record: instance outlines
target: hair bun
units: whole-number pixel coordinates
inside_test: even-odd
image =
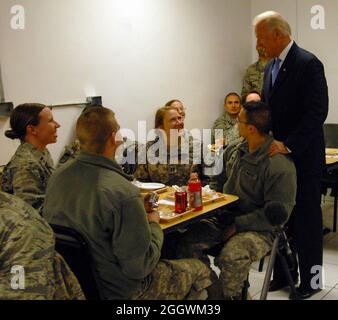
[[[12,139],[12,140],[17,139],[19,139],[19,137],[17,133],[11,129],[10,130],[6,130],[4,134],[5,134],[6,137]]]

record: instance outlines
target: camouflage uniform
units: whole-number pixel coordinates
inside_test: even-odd
[[[240,137],[238,127],[238,120],[230,117],[228,113],[228,112],[225,111],[222,116],[219,117],[214,123],[212,130],[212,134],[211,139],[212,139],[212,143],[215,143],[215,139],[224,139],[225,145],[235,144],[239,142],[240,142]],[[223,135],[219,136],[218,136],[217,132],[215,132],[216,129],[221,130],[223,130]]]
[[[55,243],[53,231],[45,220],[30,206],[18,198],[0,191],[0,299],[17,300],[53,300],[84,299],[84,296],[77,280],[62,257],[54,250]],[[11,273],[13,266],[22,266],[24,271],[24,289],[13,289],[11,285],[11,281],[18,273]]]
[[[212,284],[211,277],[211,270],[204,264],[200,261],[195,259],[182,259],[180,260],[160,260],[153,271],[147,278],[144,284],[145,288],[136,294],[133,299],[142,300],[204,300],[209,296],[207,291]]]
[[[181,145],[171,150],[167,146],[163,139],[159,137],[153,141],[149,141],[140,156],[141,158],[140,163],[147,163],[145,164],[138,164],[134,177],[143,182],[158,182],[167,185],[177,185],[182,186],[187,185],[191,172],[197,172],[203,184],[207,184],[209,182],[208,177],[204,175],[204,169],[209,166],[213,166],[213,160],[210,155],[205,149],[203,153],[203,144],[199,141],[190,136],[188,136]]]
[[[262,90],[264,74],[266,63],[262,63],[259,59],[258,61],[248,67],[245,74],[243,81],[243,85],[241,95],[243,96],[249,93],[250,91],[255,90],[259,92],[263,91]]]
[[[53,171],[53,161],[48,150],[40,151],[31,144],[25,142],[20,144],[14,155],[4,169],[1,182],[2,191],[18,196],[36,209],[40,210],[43,205],[47,183]]]
[[[140,149],[141,151],[143,147],[144,149],[144,145],[136,141],[132,141],[127,139],[123,143],[118,149],[115,156],[115,160],[116,160],[118,164],[120,164],[124,172],[125,173],[130,175],[134,174],[137,168],[138,162],[138,154]]]
[[[178,258],[190,258],[199,259],[208,265],[209,259],[206,253],[209,249],[217,250],[217,255],[214,261],[215,265],[220,268],[220,281],[223,286],[223,298],[240,297],[243,287],[244,282],[247,278],[252,262],[258,261],[270,251],[273,243],[273,237],[271,233],[267,232],[244,232],[238,233],[231,238],[224,244],[222,239],[225,226],[218,218],[214,218],[206,220],[202,220],[199,224],[193,225],[183,237],[182,241],[178,246]],[[226,215],[228,213],[222,212]]]
[[[223,210],[219,215],[192,226],[187,232],[178,246],[178,258],[198,258],[208,263],[205,249],[218,248],[220,252],[215,259],[215,263],[221,270],[220,279],[222,283],[224,298],[241,296],[241,290],[249,272],[251,263],[260,259],[271,249],[273,238],[272,233],[273,229],[265,215],[264,206],[269,202],[274,201],[282,203],[289,215],[295,205],[296,189],[296,174],[295,167],[291,159],[283,155],[278,154],[271,158],[267,155],[273,138],[269,136],[265,143],[251,154],[248,150],[248,143],[245,142],[237,146],[229,146],[224,153],[224,171],[218,176],[212,178],[217,182],[210,185],[219,191],[219,186],[224,184],[223,193],[237,195],[239,200],[235,207]],[[234,224],[237,233],[224,244],[223,234],[226,227]]]

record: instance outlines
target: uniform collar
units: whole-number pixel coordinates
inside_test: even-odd
[[[42,151],[38,149],[33,145],[27,142],[22,142],[19,147],[20,148],[24,150],[28,150],[33,156],[35,158],[38,160],[39,160],[43,157],[49,152],[47,151],[49,150],[45,149]]]
[[[250,163],[256,165],[266,157],[268,156],[268,152],[271,144],[273,141],[273,137],[269,136],[268,135],[266,142],[260,147],[254,151],[255,152],[249,153],[248,141],[247,143],[246,139],[242,144],[239,145],[239,150],[241,159],[245,160],[245,161]]]
[[[115,172],[126,178],[128,180],[132,181],[133,177],[124,173],[120,165],[114,160],[109,159],[101,155],[97,155],[89,153],[85,151],[80,151],[80,152],[79,156],[75,159],[80,162],[81,162],[100,167],[102,167]]]

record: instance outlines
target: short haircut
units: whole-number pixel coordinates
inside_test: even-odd
[[[5,136],[11,139],[19,139],[24,142],[26,134],[26,129],[28,125],[33,125],[35,126],[39,124],[40,120],[40,113],[43,109],[47,107],[46,105],[37,103],[28,103],[22,104],[17,106],[13,111],[10,118],[10,123],[11,129],[5,132]]]
[[[262,101],[262,96],[260,92],[256,90],[252,90],[250,91],[244,95],[242,97],[242,105],[243,105],[248,102],[246,102],[248,96],[251,94],[257,94],[260,98]]]
[[[270,31],[272,31],[276,29],[280,31],[284,36],[291,36],[291,28],[289,24],[279,13],[272,11],[267,11],[255,17],[253,23],[255,27],[259,24],[263,22],[267,25]]]
[[[231,92],[227,94],[224,100],[224,105],[226,103],[228,98],[232,96],[237,96],[238,97],[240,102],[241,102],[241,99],[239,95],[235,92]]]
[[[243,105],[243,107],[246,112],[245,114],[246,118],[246,123],[255,126],[259,133],[263,134],[264,135],[268,135],[271,129],[271,115],[269,107],[264,103],[262,102],[248,102]]]
[[[177,109],[171,106],[164,106],[157,110],[156,114],[155,115],[155,124],[154,128],[157,129],[158,129],[163,125],[165,113],[170,110],[178,111],[177,110]]]
[[[102,107],[92,107],[87,110],[81,114],[77,121],[76,127],[76,131],[77,137],[80,142],[81,148],[85,151],[96,154],[101,154],[103,153],[108,139],[113,132],[117,132],[119,130],[119,126],[115,118],[115,114],[112,110]]]
[[[173,103],[174,104],[176,102],[183,103],[181,101],[177,99],[175,99],[168,101],[165,105],[165,107],[171,107]]]

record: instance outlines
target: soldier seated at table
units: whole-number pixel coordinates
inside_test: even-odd
[[[49,108],[43,104],[31,103],[17,106],[12,112],[10,120],[11,129],[4,132],[7,138],[20,140],[20,144],[15,153],[4,169],[1,181],[1,190],[17,196],[25,201],[36,209],[40,210],[43,205],[44,198],[47,182],[54,169],[53,165],[53,161],[47,147],[48,144],[56,143],[57,139],[57,130],[60,126],[53,118],[53,114]]]
[[[218,147],[223,146],[223,147],[240,142],[240,137],[238,129],[238,115],[241,109],[241,98],[236,92],[232,92],[227,94],[224,100],[224,111],[222,115],[218,118],[216,120],[213,125],[212,130],[211,142]]]
[[[264,213],[264,207],[271,202],[278,202],[284,205],[287,212],[290,215],[295,203],[296,189],[296,172],[292,160],[287,156],[279,154],[272,157],[269,156],[269,148],[274,139],[269,135],[270,125],[270,110],[263,102],[251,102],[245,104],[239,115],[239,129],[241,136],[246,139],[241,145],[228,147],[224,152],[222,161],[224,170],[221,174],[213,178],[211,185],[215,190],[239,196],[239,200],[236,206],[211,219],[205,220],[189,228],[178,246],[178,257],[200,258],[207,263],[209,263],[205,250],[218,246],[222,248],[215,260],[215,264],[220,268],[220,279],[223,289],[224,299],[238,299],[241,295],[244,282],[247,278],[252,262],[259,260],[270,251],[273,243],[272,227]]]
[[[0,191],[0,300],[81,300],[85,299],[80,286],[76,278],[64,260],[55,250],[55,239],[53,231],[46,221],[41,217],[35,209],[17,197]]]
[[[201,141],[195,139],[184,131],[184,120],[175,107],[166,106],[157,110],[155,117],[155,125],[156,137],[153,141],[149,141],[141,154],[140,161],[134,174],[135,178],[143,182],[158,182],[167,185],[177,185],[182,186],[187,185],[191,172],[197,172],[203,184],[208,184],[209,179],[204,173],[205,168],[213,165],[214,162],[209,151],[205,149]]]
[[[113,112],[109,109],[101,107],[89,109],[80,116],[77,122],[76,131],[81,147],[80,154],[73,160],[59,167],[51,178],[47,188],[44,215],[48,221],[54,224],[70,227],[77,230],[87,239],[97,275],[100,296],[104,299],[205,299],[207,295],[207,289],[212,283],[210,278],[211,270],[200,261],[195,259],[173,260],[159,260],[163,241],[163,232],[159,224],[159,213],[154,211],[146,213],[142,198],[139,189],[130,182],[132,177],[124,173],[119,165],[114,159],[117,149],[121,142],[117,137],[119,126]]]

